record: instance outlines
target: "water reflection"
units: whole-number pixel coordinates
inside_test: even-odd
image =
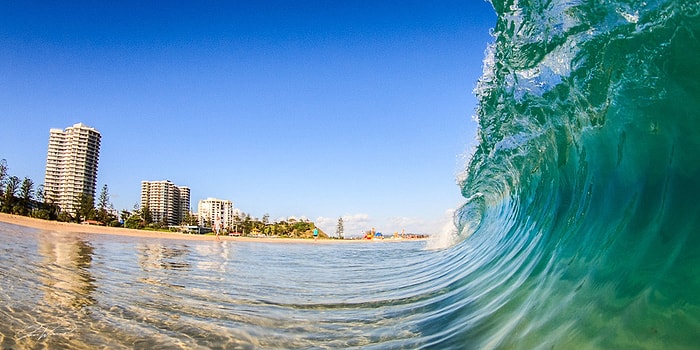
[[[201,258],[196,263],[196,268],[199,270],[210,271],[223,273],[228,270],[228,266],[233,257],[237,255],[233,252],[234,245],[224,241],[211,245],[198,245],[194,248]]]
[[[3,348],[80,348],[71,343],[71,339],[80,334],[82,325],[90,324],[90,315],[93,306],[97,304],[95,297],[97,284],[92,272],[95,249],[92,244],[78,235],[53,232],[41,232],[36,241],[36,256],[33,250],[17,251],[17,259],[25,259],[25,264],[13,271],[24,274],[16,282],[36,286],[36,297],[31,309],[26,312],[11,309],[5,321],[10,325],[11,331],[7,337],[0,337]],[[28,305],[15,305],[20,310]],[[12,298],[16,302],[22,298]]]
[[[43,298],[47,305],[62,307],[73,309],[78,309],[95,304],[95,300],[92,294],[96,289],[95,280],[90,272],[94,251],[93,246],[87,241],[73,235],[65,235],[49,234],[49,236],[38,241],[38,251],[42,258],[43,271],[39,276],[44,294]]]
[[[358,261],[380,261],[387,266],[400,266],[407,250],[399,246],[361,245],[289,245],[230,242],[186,242],[84,234],[1,230],[0,241],[5,248],[0,263],[0,300],[8,301],[0,306],[0,349],[187,348],[337,348],[373,343],[390,332],[390,340],[415,337],[403,300],[420,292],[421,282],[413,288],[402,287],[405,279],[382,274],[390,269],[370,267]],[[409,271],[398,276],[417,276]]]
[[[166,246],[159,243],[146,243],[137,245],[137,250],[139,253],[139,264],[146,273],[153,270],[191,270],[191,264],[187,261],[190,254],[190,247],[186,245],[172,245]]]

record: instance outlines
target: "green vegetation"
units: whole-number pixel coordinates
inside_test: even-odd
[[[133,229],[154,230],[168,231],[168,225],[164,222],[153,222],[153,216],[147,205],[140,209],[137,203],[132,211],[124,210],[118,213],[111,204],[107,184],[103,185],[95,206],[94,199],[86,194],[81,195],[73,205],[76,209],[75,214],[60,210],[57,205],[45,199],[43,184],[35,190],[33,181],[25,177],[22,181],[16,176],[9,176],[6,159],[1,159],[0,164],[0,212],[49,220],[80,223],[89,220],[93,220],[107,226],[118,227],[122,226]],[[253,218],[248,214],[244,213],[234,217],[233,226],[226,229],[224,234],[232,233],[243,236],[259,236],[313,239],[313,231],[316,227],[314,223],[307,220],[295,220],[270,222],[269,214],[265,214],[261,219]],[[181,224],[193,226],[198,224],[198,217],[187,213]],[[330,238],[327,234],[319,228],[319,238]],[[339,221],[339,237],[342,237],[342,217]]]
[[[0,162],[0,212],[18,215],[35,217],[45,219],[50,219],[54,220],[58,219],[58,207],[49,203],[44,203],[43,198],[43,187],[41,187],[35,192],[33,180],[25,177],[21,182],[17,176],[8,176],[8,168],[6,160],[2,159]],[[35,199],[35,193],[37,197],[40,200]]]
[[[99,207],[95,210],[93,199],[84,193],[73,206],[77,209],[75,215],[60,210],[59,207],[45,198],[43,185],[38,187],[35,192],[33,180],[25,177],[21,182],[17,176],[9,176],[7,162],[3,158],[0,162],[0,212],[11,214],[33,217],[48,220],[54,220],[79,223],[86,220],[97,220],[109,226],[120,226],[109,200],[107,185],[103,187],[100,197]]]
[[[344,223],[342,218],[341,216],[338,220],[338,222],[336,228],[336,234],[338,239],[343,239],[344,235]]]
[[[312,222],[307,220],[284,220],[273,222],[269,222],[269,214],[265,214],[262,219],[252,218],[249,214],[241,213],[243,214],[234,216],[234,221],[233,226],[228,229],[229,232],[243,236],[264,236],[273,237],[296,238],[304,238],[313,239],[313,229],[318,228],[320,238],[329,238],[327,234]]]

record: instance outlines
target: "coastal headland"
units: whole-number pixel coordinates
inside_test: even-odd
[[[216,241],[217,237],[213,235],[187,234],[176,232],[153,231],[123,228],[119,227],[110,227],[53,221],[46,220],[10,214],[0,213],[0,222],[47,231],[53,231],[73,233],[103,234],[136,237],[166,239],[210,241]],[[349,239],[321,239],[315,240],[311,239],[289,238],[265,237],[249,237],[229,236],[221,235],[218,239],[225,241],[258,242],[263,243],[297,243],[318,244],[341,243],[361,243],[384,242],[397,242],[420,239],[395,239],[373,240]]]

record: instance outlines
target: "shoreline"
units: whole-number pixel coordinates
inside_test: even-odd
[[[62,222],[46,220],[11,214],[0,213],[0,222],[25,227],[32,228],[44,231],[55,231],[67,233],[81,233],[135,237],[164,239],[185,240],[210,241],[217,241],[216,236],[212,235],[186,234],[178,232],[171,232],[153,231],[133,229],[118,227],[111,227]],[[321,239],[315,240],[311,239],[293,238],[251,237],[242,237],[222,235],[218,237],[222,241],[252,242],[267,243],[296,243],[319,244],[347,243],[401,242],[427,240],[425,239],[392,239],[374,240],[352,239]]]

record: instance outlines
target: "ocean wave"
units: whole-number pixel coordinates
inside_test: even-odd
[[[700,39],[700,21],[697,1],[642,1],[606,2],[513,0],[492,2],[499,16],[484,63],[484,74],[475,91],[478,97],[479,144],[467,166],[467,176],[459,183],[467,202],[456,214],[457,225],[467,245],[475,247],[473,260],[482,265],[473,279],[495,282],[482,276],[502,276],[497,289],[480,282],[474,290],[493,290],[482,297],[493,302],[470,311],[470,315],[489,315],[463,329],[459,338],[488,347],[589,347],[690,348],[700,340],[699,282],[696,278],[700,262],[694,246],[700,242],[699,199],[700,109]]]

